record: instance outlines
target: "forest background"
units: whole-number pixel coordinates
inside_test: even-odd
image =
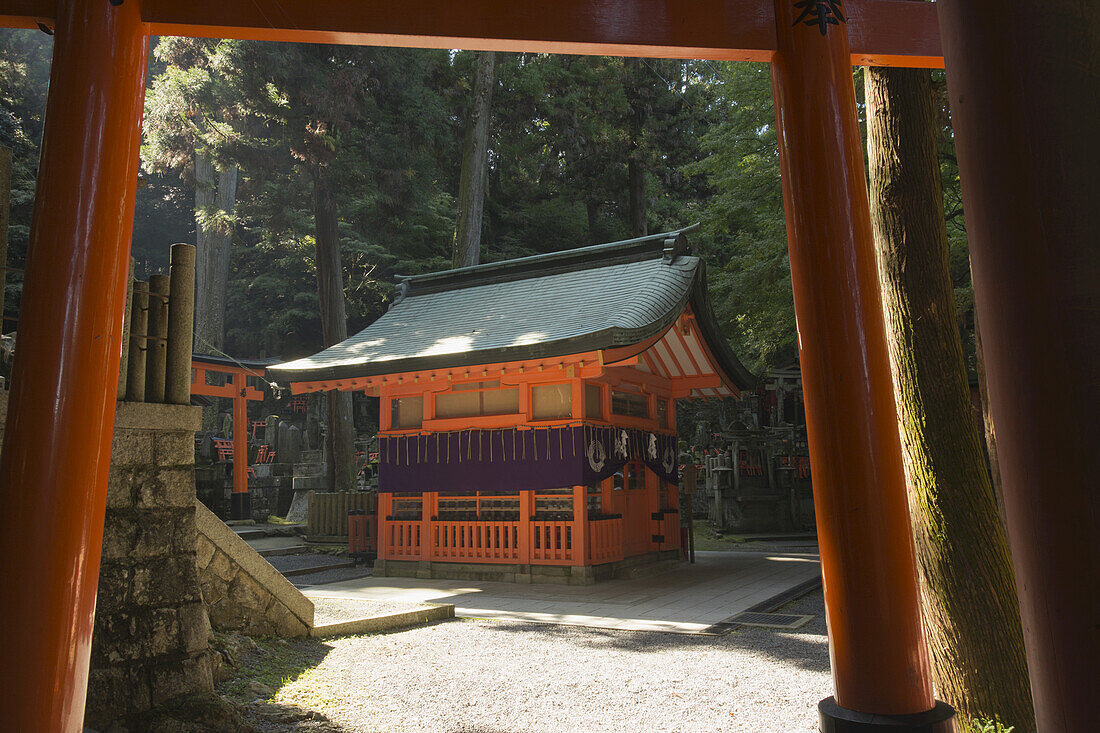
[[[356,333],[383,313],[392,297],[395,276],[450,268],[464,137],[473,97],[477,53],[172,38],[154,39],[149,69],[142,165],[133,240],[137,279],[166,270],[170,244],[203,237],[224,247],[228,275],[224,323],[209,345],[238,357],[297,358],[322,348],[315,255],[316,191],[322,186],[335,209],[349,333]],[[486,263],[702,224],[688,239],[708,264],[708,286],[716,315],[736,354],[754,374],[795,361],[797,347],[768,65],[710,61],[497,53],[495,63],[480,260]],[[0,144],[14,149],[8,267],[24,267],[53,40],[39,31],[3,30],[0,34]],[[973,307],[965,229],[943,74],[933,74],[952,278],[968,370],[974,369]],[[21,274],[8,273],[4,331],[12,331],[22,285]],[[863,120],[862,69],[853,70]]]

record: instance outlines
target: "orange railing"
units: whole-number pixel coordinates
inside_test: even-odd
[[[605,519],[590,520],[588,524],[589,538],[589,560],[591,564],[596,564],[619,561],[623,559],[622,519],[618,517]]]
[[[574,521],[530,521],[527,548],[521,547],[523,532],[522,522],[486,521],[431,521],[427,530],[421,521],[391,520],[380,522],[381,538],[378,557],[385,559],[420,559],[426,557],[422,552],[422,542],[428,543],[426,560],[449,562],[526,562],[543,565],[599,564],[619,561],[624,558],[624,535],[623,518],[616,517],[587,521],[585,529],[587,536],[582,549]],[[668,514],[663,525],[667,525],[664,549],[676,548],[679,543],[679,518],[677,514]]]
[[[573,564],[576,556],[573,544],[573,522],[565,521],[556,522],[538,521],[532,521],[530,525],[532,540],[531,552],[530,556],[532,564]]]
[[[437,521],[431,523],[431,560],[455,560],[471,562],[499,562],[519,559],[519,535],[518,522],[452,521]]]
[[[390,520],[385,523],[383,541],[379,557],[396,559],[413,558],[419,558],[421,554],[421,521],[398,521]]]

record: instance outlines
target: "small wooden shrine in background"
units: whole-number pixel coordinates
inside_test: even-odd
[[[680,547],[675,399],[738,396],[751,380],[716,326],[706,295],[704,261],[688,254],[682,233],[676,232],[403,279],[391,310],[362,332],[314,356],[268,369],[297,393],[326,390],[363,390],[380,398],[378,574],[467,578],[471,573],[512,580],[584,583],[610,576],[626,565],[674,559]]]

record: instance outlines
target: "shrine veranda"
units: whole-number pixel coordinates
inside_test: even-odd
[[[706,298],[704,262],[688,253],[682,232],[671,233],[404,279],[391,310],[359,334],[316,355],[270,369],[297,392],[358,389],[380,398],[378,546],[377,574],[428,577],[488,577],[519,581],[588,583],[646,563],[675,559],[681,547],[675,407],[676,399],[737,397],[751,379],[719,333]]]

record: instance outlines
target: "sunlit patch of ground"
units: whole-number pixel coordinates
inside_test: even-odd
[[[316,641],[285,642],[261,641],[256,664],[249,660],[236,678],[225,685],[242,702],[248,702],[247,674],[276,682],[267,708],[268,717],[254,716],[265,730],[412,731],[754,731],[816,731],[818,700],[832,693],[820,592],[784,607],[783,612],[815,615],[813,622],[793,632],[745,628],[723,637],[619,631],[483,620],[457,620],[394,633]],[[280,708],[293,711],[317,711],[332,722],[278,722],[276,714]]]

